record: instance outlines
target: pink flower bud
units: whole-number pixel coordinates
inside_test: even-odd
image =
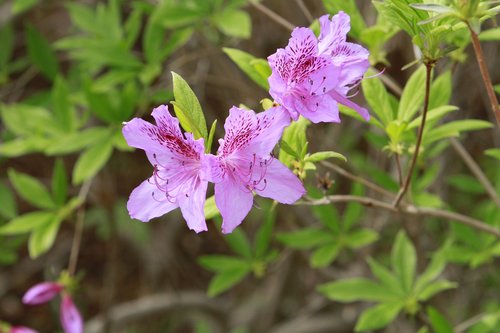
[[[29,328],[21,326],[14,326],[16,327],[11,327],[9,333],[38,333],[38,332]]]
[[[74,304],[70,296],[64,293],[61,303],[60,312],[60,317],[61,323],[65,332],[66,333],[83,333],[83,323],[82,318],[78,310]]]
[[[53,282],[42,282],[32,287],[27,291],[23,297],[22,301],[24,304],[35,305],[45,303],[49,301],[55,297],[59,293],[60,293],[63,288],[61,284]]]

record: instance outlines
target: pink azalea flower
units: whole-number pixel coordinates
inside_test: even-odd
[[[284,129],[289,123],[290,119],[281,107],[273,108],[259,114],[249,111],[232,107],[224,126],[226,132],[224,139],[219,140],[220,145],[217,156],[209,155],[207,159],[210,166],[210,180],[215,183],[215,202],[223,218],[222,233],[230,233],[239,225],[251,209],[253,202],[253,192],[261,196],[271,198],[281,203],[290,204],[296,201],[305,193],[305,189],[298,178],[285,166],[271,155],[272,150],[280,138]]]
[[[347,95],[352,88],[358,85],[364,74],[369,67],[368,51],[359,45],[346,42],[346,35],[350,28],[350,17],[341,11],[330,20],[328,15],[320,17],[321,32],[318,40],[309,28],[295,28],[286,48],[280,49],[268,58],[273,73],[269,78],[271,96],[288,111],[291,117],[295,120],[301,115],[315,123],[322,122],[340,122],[338,103],[348,106],[358,112],[364,119],[369,120],[368,111],[351,101]]]
[[[64,293],[60,306],[60,316],[61,324],[63,328],[65,333],[83,333],[83,321],[81,316],[77,308],[74,304],[70,296]]]
[[[10,328],[9,333],[38,333],[38,332],[34,330],[27,327],[19,326],[15,326]]]
[[[141,184],[131,193],[127,206],[130,216],[144,222],[167,213],[176,208],[180,208],[189,228],[197,232],[207,230],[203,209],[205,201],[208,182],[205,180],[204,163],[204,143],[202,138],[195,141],[191,133],[182,134],[178,120],[170,114],[167,106],[163,105],[154,109],[152,114],[156,122],[156,126],[141,119],[135,118],[125,124],[123,128],[123,135],[130,146],[145,150],[148,158],[154,168],[153,175]]]
[[[53,282],[43,282],[38,284],[37,284],[32,287],[27,291],[23,297],[22,301],[24,304],[35,305],[45,303],[51,300],[58,294],[62,291],[64,287],[61,284]]]

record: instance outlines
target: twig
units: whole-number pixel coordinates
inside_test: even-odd
[[[468,22],[466,22],[469,29],[475,54],[480,70],[481,75],[486,89],[491,106],[491,108],[495,116],[497,124],[500,128],[500,110],[499,103],[495,94],[489,73],[487,67],[485,60],[484,54],[477,34],[473,30]]]
[[[409,188],[414,168],[416,164],[418,157],[423,135],[424,131],[428,108],[429,104],[430,90],[432,69],[435,63],[432,62],[425,62],[426,70],[426,77],[425,90],[424,107],[422,113],[422,119],[419,128],[417,136],[417,141],[414,153],[403,185],[397,195],[393,203],[393,207],[397,207]]]
[[[73,276],[76,270],[78,258],[81,242],[83,231],[85,214],[84,203],[91,187],[92,179],[82,185],[78,197],[82,200],[77,212],[77,220],[75,228],[68,267],[68,274]]]
[[[457,153],[463,160],[466,165],[482,185],[490,197],[497,206],[500,207],[500,199],[496,192],[495,188],[493,186],[487,178],[479,166],[470,155],[459,141],[454,138],[450,138],[450,142]]]
[[[398,181],[400,186],[402,186],[403,182],[403,178],[401,165],[400,161],[399,154],[396,153],[394,156],[395,158],[398,175]]]
[[[479,314],[475,316],[474,316],[459,324],[455,327],[453,331],[456,333],[461,333],[465,331],[469,328],[477,323],[482,320],[485,316],[485,314]]]
[[[304,4],[303,0],[296,0],[296,4],[297,3],[299,7],[302,11],[304,15],[311,24],[314,20],[314,18],[311,13],[308,9],[306,5]]]
[[[183,291],[175,293],[167,293],[148,296],[135,300],[123,303],[115,306],[109,310],[109,317],[115,330],[125,327],[132,322],[139,320],[146,316],[163,313],[174,310],[178,311],[184,308],[197,308],[206,310],[220,317],[225,316],[228,310],[227,304],[221,299],[214,300],[207,298],[204,293],[192,291]],[[102,315],[98,315],[85,323],[85,333],[99,333],[104,332],[105,324],[104,319]]]
[[[265,6],[254,0],[250,0],[249,3],[264,14],[266,15],[277,23],[289,30],[292,31],[295,27],[295,25],[294,25],[282,17]]]
[[[394,93],[398,96],[401,96],[403,91],[396,81],[395,81],[389,76],[384,73],[383,73],[379,76],[381,80],[393,93]]]
[[[433,217],[441,218],[459,223],[492,234],[499,238],[500,238],[500,230],[481,221],[462,214],[444,210],[422,207],[411,205],[402,205],[398,207],[394,207],[392,204],[366,197],[351,195],[332,195],[317,200],[301,201],[297,202],[298,205],[322,205],[330,203],[349,202],[356,202],[364,205],[368,207],[376,208],[386,210],[395,213],[401,213],[409,215]]]
[[[370,181],[355,175],[340,167],[332,163],[326,161],[322,161],[321,164],[326,167],[336,172],[342,176],[349,179],[359,183],[379,193],[387,196],[393,198],[394,194],[387,190]]]

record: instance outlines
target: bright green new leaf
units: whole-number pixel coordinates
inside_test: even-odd
[[[453,327],[439,311],[434,308],[430,306],[428,307],[427,308],[427,314],[432,327],[435,333],[454,333],[455,331]]]
[[[2,120],[7,128],[19,136],[24,136],[28,137],[36,135],[44,135],[48,134],[55,135],[61,134],[59,127],[54,121],[50,113],[47,109],[41,107],[24,104],[12,104],[8,105],[0,105]]]
[[[74,110],[69,98],[69,91],[67,82],[60,76],[56,76],[52,90],[52,99],[53,113],[62,130],[69,132],[73,131],[76,127],[76,119]]]
[[[237,49],[231,48],[223,48],[223,50],[240,69],[251,79],[257,84],[267,91],[269,90],[269,84],[267,80],[267,77],[263,77],[260,71],[253,65],[254,61],[258,59],[252,55],[246,52]]]
[[[23,12],[28,10],[34,6],[38,3],[38,0],[14,0],[12,4],[12,9],[11,7],[12,13],[13,15],[17,15]]]
[[[73,170],[73,174],[72,179],[74,185],[78,185],[96,175],[99,170],[103,167],[111,156],[113,149],[113,144],[112,140],[107,140],[98,143],[92,146],[83,152],[78,159]]]
[[[326,159],[333,158],[335,158],[340,159],[347,163],[347,158],[343,155],[339,153],[331,151],[324,151],[322,152],[317,152],[312,154],[308,156],[304,159],[305,162],[309,162],[316,163]]]
[[[51,187],[55,203],[59,206],[63,205],[66,202],[67,194],[68,181],[66,172],[63,161],[62,159],[58,158],[55,162],[52,178],[52,182]]]
[[[400,231],[397,236],[391,252],[391,259],[392,267],[398,278],[400,284],[406,292],[410,292],[412,289],[416,271],[416,254],[414,246],[403,231]]]
[[[403,306],[400,302],[393,302],[389,303],[383,303],[370,308],[364,311],[358,320],[356,324],[355,331],[360,332],[378,329],[386,326],[393,321],[401,310]]]
[[[216,197],[212,196],[208,198],[207,198],[205,202],[204,211],[205,219],[208,220],[220,215],[220,213],[215,203],[215,198]]]
[[[419,302],[420,301],[426,301],[432,297],[436,294],[442,291],[455,288],[459,286],[458,285],[457,283],[446,280],[440,280],[433,282],[426,286],[418,295]]]
[[[202,256],[198,258],[198,263],[206,269],[215,272],[230,271],[250,266],[248,262],[241,258],[234,257],[230,256],[216,255],[205,255],[207,256]]]
[[[426,71],[424,66],[422,66],[412,74],[405,86],[401,98],[398,110],[398,114],[397,119],[403,121],[409,122],[413,117],[418,110],[422,105],[424,99],[425,89]]]
[[[492,128],[493,124],[487,121],[472,119],[468,119],[466,120],[462,120],[452,121],[438,127],[433,128],[430,130],[425,132],[424,135],[423,142],[427,145],[431,143],[444,138],[458,136],[462,132],[467,131],[471,131],[483,129]]]
[[[311,267],[316,268],[326,267],[332,263],[336,259],[342,248],[342,246],[339,242],[335,241],[333,243],[325,244],[327,245],[322,245],[315,250],[312,254],[310,258],[310,263]]]
[[[195,139],[204,138],[205,142],[207,141],[208,135],[205,118],[201,106],[197,97],[184,79],[173,71],[172,73],[174,98],[175,96],[175,102],[173,102],[175,113],[181,125],[185,131],[193,133]]]
[[[250,265],[245,267],[241,267],[219,273],[212,279],[209,285],[207,292],[208,296],[212,297],[216,296],[226,290],[230,288],[242,280],[251,270]]]
[[[225,34],[231,36],[239,38],[249,38],[251,34],[251,20],[249,14],[244,11],[240,10],[225,10],[219,14],[214,17],[214,22],[219,29]]]
[[[485,150],[485,155],[492,157],[498,160],[500,160],[500,148],[493,148]]]
[[[370,267],[372,273],[381,283],[383,285],[389,290],[390,290],[401,297],[405,296],[404,295],[404,291],[398,280],[396,276],[386,268],[373,259],[369,257],[367,260]]]
[[[438,76],[432,83],[431,86],[429,102],[429,110],[441,107],[448,104],[450,100],[452,91],[452,76],[449,70]]]
[[[48,251],[53,245],[58,232],[61,221],[56,215],[50,221],[50,222],[35,229],[31,234],[29,239],[28,246],[29,253],[31,258],[34,259],[38,257]]]
[[[306,228],[295,231],[286,233],[279,233],[276,238],[282,243],[293,248],[302,249],[307,249],[328,243],[332,242],[334,239],[332,235],[323,229],[309,228]]]
[[[351,248],[356,249],[368,245],[372,243],[378,239],[378,233],[370,229],[364,228],[349,232],[345,237],[345,244]]]
[[[48,78],[52,80],[55,78],[59,70],[58,62],[56,56],[49,43],[32,25],[27,25],[25,30],[26,36],[26,42],[29,56],[34,65],[38,68],[38,70]]]
[[[390,121],[394,119],[394,113],[389,98],[389,94],[380,79],[375,77],[365,79],[361,81],[364,96],[367,101],[370,108],[377,116],[380,120],[385,127]],[[366,75],[373,75],[376,73],[371,69]]]
[[[432,121],[441,119],[442,117],[451,112],[458,110],[458,107],[450,105],[444,105],[431,109],[427,112],[426,121],[428,123]],[[420,115],[409,123],[406,128],[407,131],[419,127],[421,123],[422,116]]]
[[[300,154],[307,147],[306,131],[310,123],[306,118],[300,117],[298,121],[294,122],[284,130],[281,141],[281,145],[286,144],[291,150]],[[279,155],[279,160],[284,164],[289,167],[293,167],[293,162],[297,158],[288,153],[285,149],[281,148]]]
[[[8,169],[8,176],[16,191],[21,197],[30,203],[39,208],[46,208],[50,209],[55,207],[55,203],[49,193],[43,185],[35,178],[26,174],[18,172],[13,169]]]
[[[349,278],[351,279],[340,280],[320,285],[317,289],[329,299],[340,302],[350,302],[363,300],[366,301],[376,301],[378,302],[389,301],[397,299],[397,295],[388,290],[383,286],[368,279],[362,278]]]
[[[241,228],[237,228],[231,233],[225,236],[225,240],[234,252],[247,259],[250,259],[252,256],[252,250],[249,241],[244,232]]]
[[[500,27],[498,27],[491,29],[482,31],[479,35],[479,39],[482,41],[499,41],[500,39]]]
[[[37,211],[22,215],[12,220],[8,223],[0,227],[0,234],[5,235],[9,235],[20,234],[30,232],[35,229],[39,228],[49,223],[55,216],[54,212],[42,211]]]
[[[92,128],[85,129],[79,132],[72,133],[58,137],[49,145],[45,151],[49,155],[56,155],[72,153],[80,150],[86,147],[91,146],[104,141],[109,137],[110,133],[109,129],[104,127],[90,127]]]
[[[214,137],[217,123],[217,118],[212,124],[210,130],[207,141],[206,140],[205,147],[205,153],[210,153],[213,142]]]
[[[0,216],[6,219],[12,219],[17,216],[17,206],[16,201],[12,192],[3,182],[0,182]]]

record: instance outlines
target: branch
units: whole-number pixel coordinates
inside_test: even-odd
[[[481,221],[462,214],[444,210],[422,207],[411,205],[403,205],[395,208],[392,204],[366,197],[351,195],[331,195],[317,200],[301,201],[297,202],[298,205],[322,205],[331,203],[346,202],[356,202],[364,205],[368,207],[380,209],[389,211],[393,213],[400,213],[408,215],[419,216],[436,217],[455,222],[492,234],[499,238],[500,238],[500,230]]]
[[[492,111],[495,116],[497,124],[500,128],[500,110],[499,103],[495,94],[489,73],[487,67],[484,56],[478,36],[471,27],[468,22],[466,22],[469,29],[475,54],[479,67],[480,71],[487,93],[491,106]]]
[[[296,2],[303,13],[305,17],[306,17],[310,24],[311,23],[314,21],[314,18],[311,13],[308,9],[306,5],[304,4],[303,0],[296,0]]]
[[[271,10],[265,6],[254,0],[250,0],[249,3],[264,14],[280,25],[291,31],[295,28],[295,25],[294,25],[281,16]]]
[[[430,91],[431,79],[433,64],[432,62],[425,62],[426,70],[425,96],[424,101],[424,108],[422,112],[422,119],[419,128],[417,136],[417,141],[413,157],[408,170],[404,183],[397,195],[393,203],[393,207],[397,207],[409,188],[414,168],[416,164],[418,157],[423,135],[425,126],[427,113],[429,104]]]
[[[478,180],[481,183],[492,200],[499,208],[500,206],[500,199],[497,194],[495,189],[483,172],[479,166],[459,141],[454,138],[450,138],[450,142],[457,153],[463,160],[466,165]]]
[[[370,181],[355,175],[340,167],[332,163],[323,160],[320,164],[336,172],[342,176],[351,180],[359,183],[379,193],[387,196],[393,198],[395,194],[385,189]]]

